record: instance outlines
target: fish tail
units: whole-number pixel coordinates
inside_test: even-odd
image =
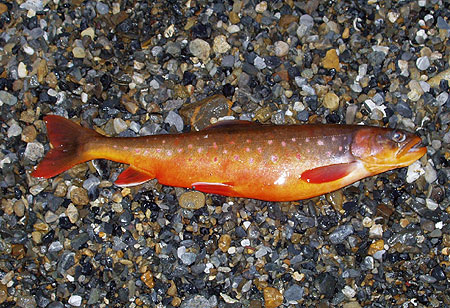
[[[44,121],[46,122],[48,137],[51,145],[51,149],[31,174],[34,177],[50,178],[63,172],[78,164],[96,158],[91,156],[87,151],[89,142],[103,136],[92,130],[81,126],[65,118],[55,115],[49,115],[44,117]]]

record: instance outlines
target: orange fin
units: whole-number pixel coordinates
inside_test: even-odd
[[[59,174],[67,170],[76,165],[91,159],[83,151],[83,145],[89,142],[90,139],[97,137],[101,137],[102,136],[93,130],[83,127],[63,117],[55,115],[50,115],[43,117],[47,127],[48,137],[52,148],[31,174],[34,177],[50,178]]]
[[[145,182],[154,178],[154,176],[148,173],[138,170],[131,166],[121,173],[115,182],[116,185],[122,187],[132,186],[141,184]]]
[[[235,196],[236,194],[231,183],[218,183],[200,182],[196,182],[191,185],[192,188],[199,191],[206,193],[216,194],[230,196]]]
[[[357,166],[358,162],[352,162],[350,163],[336,164],[320,167],[306,171],[301,174],[301,179],[309,183],[319,184],[333,181],[338,180],[346,176],[352,172]]]
[[[203,130],[218,129],[223,128],[236,126],[243,125],[258,125],[260,124],[255,122],[243,120],[223,120],[211,125],[210,125],[203,129]]]

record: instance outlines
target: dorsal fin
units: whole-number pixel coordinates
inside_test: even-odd
[[[255,122],[243,120],[223,120],[204,128],[204,130],[217,129],[221,128],[219,129],[230,127],[244,125],[258,125],[260,124]]]

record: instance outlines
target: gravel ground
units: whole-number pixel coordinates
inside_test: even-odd
[[[450,193],[449,182],[450,138],[449,59],[450,10],[448,0],[386,1],[250,1],[144,1],[21,0],[0,2],[0,188],[0,308],[7,307],[310,307],[450,307],[449,283],[450,273]],[[82,164],[50,180],[33,179],[28,174],[49,148],[42,116],[57,113],[112,136],[135,136],[200,129],[224,117],[279,124],[306,123],[355,123],[402,128],[419,133],[429,152],[411,167],[385,173],[324,196],[300,202],[276,203],[224,197],[162,186],[155,181],[133,188],[120,188],[112,184],[124,167],[114,162],[98,161]]]

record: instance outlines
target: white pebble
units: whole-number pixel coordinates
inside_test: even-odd
[[[241,246],[246,247],[250,246],[251,243],[249,239],[243,239],[241,242]]]
[[[425,179],[427,183],[432,183],[436,181],[437,177],[437,173],[433,166],[432,166],[430,162],[429,161],[425,167]]]
[[[78,307],[81,306],[82,302],[82,297],[78,295],[71,295],[68,301],[68,303],[72,306]]]
[[[26,66],[23,62],[20,62],[18,66],[18,77],[21,78],[25,78],[28,74],[28,72]]]
[[[416,181],[419,177],[425,173],[425,171],[422,167],[421,163],[418,161],[416,161],[408,167],[406,182],[407,180],[407,183],[412,183]]]
[[[352,288],[350,286],[346,286],[342,289],[342,293],[348,298],[352,298],[356,295],[356,291]]]
[[[437,209],[438,207],[438,202],[437,204],[434,200],[427,198],[426,201],[426,206],[428,209],[433,211]]]

